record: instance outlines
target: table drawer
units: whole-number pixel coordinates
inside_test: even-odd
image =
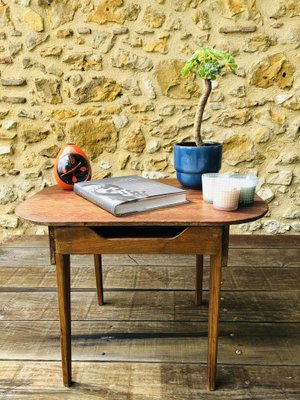
[[[63,254],[118,254],[139,253],[143,254],[156,253],[166,254],[170,253],[179,254],[216,254],[220,252],[222,237],[222,227],[189,227],[167,226],[121,226],[115,227],[111,226],[109,227],[54,227],[54,234],[56,245],[56,252]]]

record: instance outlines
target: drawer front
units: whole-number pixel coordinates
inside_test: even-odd
[[[222,246],[222,236],[223,228],[219,226],[210,227],[206,226],[199,227],[155,226],[146,227],[136,226],[120,226],[116,227],[54,227],[54,234],[56,245],[56,251],[61,254],[126,254],[130,253],[141,254],[159,253],[164,254],[219,254]]]

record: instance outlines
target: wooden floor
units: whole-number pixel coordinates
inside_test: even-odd
[[[223,269],[217,385],[217,392],[206,392],[207,309],[208,267],[205,268],[204,303],[199,307],[195,306],[193,288],[195,278],[194,257],[146,256],[137,255],[109,256],[104,257],[105,306],[97,306],[91,256],[72,256],[73,379],[76,383],[70,388],[64,388],[61,377],[59,333],[56,293],[55,268],[50,265],[48,243],[45,237],[12,238],[0,244],[0,399],[37,399],[180,400],[208,399],[231,400],[254,400],[300,399],[300,236],[254,237],[232,237],[230,243],[229,266]]]

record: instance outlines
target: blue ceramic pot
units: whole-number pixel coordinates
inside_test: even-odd
[[[184,186],[194,188],[202,189],[201,177],[203,173],[213,172],[217,172],[221,169],[222,151],[222,146],[220,143],[212,142],[207,142],[202,146],[196,146],[194,142],[185,142],[174,145],[174,165],[178,181]]]

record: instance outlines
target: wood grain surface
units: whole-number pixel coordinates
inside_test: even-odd
[[[254,253],[259,249],[268,249],[269,253],[276,249],[287,249],[291,250],[300,248],[300,234],[272,235],[258,234],[254,235],[244,234],[230,234],[229,241],[229,245],[230,249],[251,249]],[[24,236],[16,235],[8,235],[0,243],[0,249],[11,248],[17,249],[18,248],[32,248],[36,251],[36,248],[49,248],[49,240],[48,235],[28,235]]]
[[[109,225],[176,225],[185,226],[237,224],[255,220],[265,215],[268,209],[267,204],[256,195],[254,205],[247,207],[240,207],[237,211],[231,212],[218,211],[213,208],[211,204],[205,203],[202,199],[202,192],[198,190],[187,189],[187,196],[188,202],[187,204],[134,214],[122,217],[116,217],[90,202],[77,195],[72,191],[66,191],[56,185],[44,189],[18,205],[16,209],[16,214],[23,219],[39,224],[51,226],[84,225],[88,226]],[[161,180],[161,182],[175,186],[180,187],[178,180]]]
[[[207,321],[208,313],[208,293],[204,292],[203,299],[201,307],[195,305],[193,291],[159,291],[155,290],[127,291],[113,291],[105,292],[105,307],[98,307],[95,289],[94,292],[86,291],[72,292],[72,321],[79,320],[90,321],[100,320],[105,321],[139,321]],[[220,308],[220,321],[270,322],[275,320],[279,322],[300,322],[300,291],[284,291],[276,292],[262,291],[232,292],[222,292]],[[20,292],[0,292],[1,314],[3,320],[54,320],[58,319],[57,301],[56,292],[33,292],[24,291]]]
[[[56,251],[61,253],[76,254],[125,254],[129,253],[148,254],[217,254],[220,250],[220,243],[222,239],[222,231],[221,227],[213,226],[194,226],[174,231],[174,227],[167,236],[162,236],[160,231],[166,227],[152,226],[150,230],[143,226],[133,227],[119,227],[110,227],[109,231],[112,237],[105,237],[104,227],[101,231],[86,227],[63,227],[55,228]],[[167,227],[168,233],[171,229]]]
[[[199,364],[146,363],[122,363],[74,362],[74,377],[75,383],[71,390],[57,385],[61,372],[59,362],[31,361],[0,361],[0,373],[2,385],[0,391],[4,399],[57,400],[75,400],[79,399],[90,400],[98,399],[113,400],[197,400],[201,399],[222,400],[299,400],[300,386],[299,379],[300,367],[256,366],[241,366],[221,365],[218,372],[219,387],[218,391],[211,393],[208,397],[205,385],[206,366]]]
[[[174,322],[170,321],[160,322],[142,322],[115,321],[112,325],[111,321],[76,321],[72,324],[73,334],[73,360],[85,362],[95,361],[102,362],[141,362],[205,364],[207,360],[207,322]],[[300,366],[300,332],[292,329],[296,326],[292,323],[245,323],[225,322],[220,325],[219,342],[219,362],[223,364],[238,365],[242,363],[250,365],[271,365]],[[29,321],[10,321],[0,324],[0,349],[2,359],[12,360],[16,359],[29,361],[35,359],[41,361],[60,361],[61,357],[58,321],[37,321],[33,324]],[[264,335],[268,330],[270,335]]]
[[[223,269],[220,313],[217,391],[208,393],[206,389],[208,282],[207,258],[204,257],[204,286],[203,301],[201,307],[194,305],[195,256],[104,255],[102,265],[104,280],[105,306],[97,306],[93,257],[79,256],[71,258],[71,277],[73,313],[72,331],[73,337],[73,385],[71,389],[62,386],[55,269],[50,263],[47,237],[10,238],[0,245],[0,399],[7,400],[73,400],[77,399],[134,400],[298,400],[300,396],[300,259],[299,236],[239,237],[230,237],[229,266]]]
[[[103,265],[104,291],[124,290],[147,290],[170,291],[176,290],[187,291],[194,290],[196,274],[195,266],[175,265],[177,266],[166,265],[148,264],[158,260],[153,257],[144,265],[139,264],[134,266],[123,264],[123,256],[118,264],[110,265],[108,258]],[[300,276],[298,268],[288,268],[252,266],[231,266],[222,270],[222,290],[237,291],[298,291],[300,286]],[[0,271],[0,291],[8,292],[25,291],[56,291],[56,276],[55,267],[7,267],[1,266]],[[75,265],[71,269],[71,286],[73,291],[95,291],[95,277],[93,265],[80,267]],[[203,284],[204,290],[208,290],[209,276],[209,270],[205,266]]]

